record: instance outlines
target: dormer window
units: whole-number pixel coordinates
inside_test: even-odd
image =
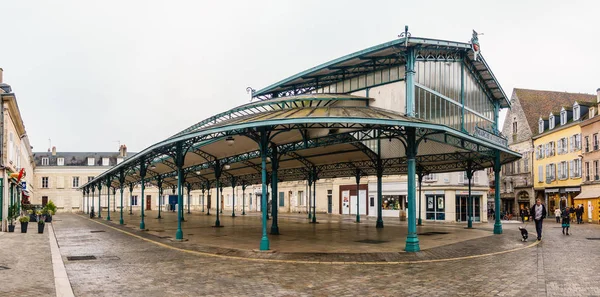
[[[57,158],[57,165],[60,166],[64,166],[64,158]]]
[[[553,129],[555,126],[555,121],[554,116],[552,113],[549,117],[549,129]]]
[[[593,107],[592,106],[589,110],[589,118],[593,118],[595,115],[595,108]],[[578,109],[579,111],[579,108]]]
[[[94,166],[95,164],[95,158],[89,157],[88,158],[88,166]]]
[[[109,158],[102,158],[102,166],[109,166]]]
[[[560,119],[561,125],[565,125],[567,122],[567,111],[563,109],[560,113]]]
[[[540,118],[539,121],[539,133],[543,133],[544,131],[544,120]]]
[[[42,157],[41,165],[44,166],[48,166],[49,164],[49,158],[45,157],[43,159]]]
[[[578,104],[576,103],[574,103],[573,110],[573,120],[579,120],[580,116],[580,108]]]

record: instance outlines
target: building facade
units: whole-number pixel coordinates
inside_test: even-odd
[[[600,131],[600,116],[598,116],[598,103],[600,103],[600,87],[597,91],[597,99],[595,105],[589,108],[588,119],[581,122],[581,131],[583,142],[582,154],[583,172],[582,187],[581,192],[574,200],[574,205],[582,205],[584,210],[583,220],[589,222],[599,223],[600,214],[600,144],[598,139]]]
[[[532,138],[540,134],[539,123],[540,118],[547,119],[552,112],[556,120],[560,120],[560,113],[565,106],[565,113],[572,114],[576,101],[584,105],[580,108],[587,110],[589,103],[595,101],[596,96],[585,94],[537,90],[514,88],[511,98],[512,107],[508,111],[505,119],[502,132],[508,139],[509,148],[522,154],[522,159],[502,166],[500,189],[493,189],[501,192],[501,211],[519,215],[521,209],[531,206],[537,196],[534,187],[539,187],[533,173],[538,168],[533,165],[535,159],[535,147]],[[490,174],[490,184],[493,185],[494,179]]]
[[[8,223],[8,208],[12,205],[16,205],[20,211],[21,201],[27,202],[30,196],[35,193],[35,187],[32,182],[34,178],[34,171],[35,165],[33,162],[32,150],[22,117],[17,102],[16,96],[13,92],[11,86],[3,82],[3,71],[0,67],[0,97],[2,101],[3,110],[0,114],[1,118],[0,141],[2,144],[0,161],[2,166],[0,177],[0,231],[6,231]]]

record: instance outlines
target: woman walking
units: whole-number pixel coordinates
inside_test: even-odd
[[[565,228],[566,230],[566,235],[569,235],[570,219],[570,211],[568,207],[564,207],[566,208],[562,211],[562,232],[564,236],[565,234]]]

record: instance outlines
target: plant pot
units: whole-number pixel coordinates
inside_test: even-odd
[[[44,233],[44,230],[45,224],[38,224],[38,233]]]
[[[14,232],[15,228],[15,225],[9,225],[8,228],[9,233],[10,232]]]
[[[52,222],[52,216],[48,214],[48,215],[45,216],[45,222]]]
[[[28,222],[21,222],[21,233],[27,233],[28,226]]]

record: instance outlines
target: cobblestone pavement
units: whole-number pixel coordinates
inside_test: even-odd
[[[600,225],[573,225],[571,236],[563,236],[558,225],[548,220],[544,227],[544,239],[540,244],[508,253],[450,261],[409,264],[377,264],[373,265],[282,263],[275,263],[198,255],[151,243],[143,239],[162,240],[152,235],[137,238],[80,216],[64,214],[54,225],[59,245],[74,292],[76,296],[249,296],[503,296],[600,296],[600,275],[597,269],[600,265],[600,240],[590,240],[586,238],[600,238]],[[434,248],[416,254],[416,258],[431,259],[464,255],[466,248],[477,254],[494,249],[499,240],[520,244],[516,225],[505,226],[505,234],[470,240]],[[66,261],[66,256],[94,255],[98,259],[83,261]],[[170,246],[187,248],[184,244],[161,239]],[[490,223],[483,228],[493,227]],[[146,232],[132,232],[139,235]]]
[[[50,246],[48,238],[48,227],[43,234],[38,234],[37,229],[37,223],[29,223],[28,233],[21,233],[20,226],[18,222],[14,233],[0,232],[0,267],[0,296],[55,296],[55,292],[54,279]],[[4,269],[1,267],[7,267],[10,269]]]

